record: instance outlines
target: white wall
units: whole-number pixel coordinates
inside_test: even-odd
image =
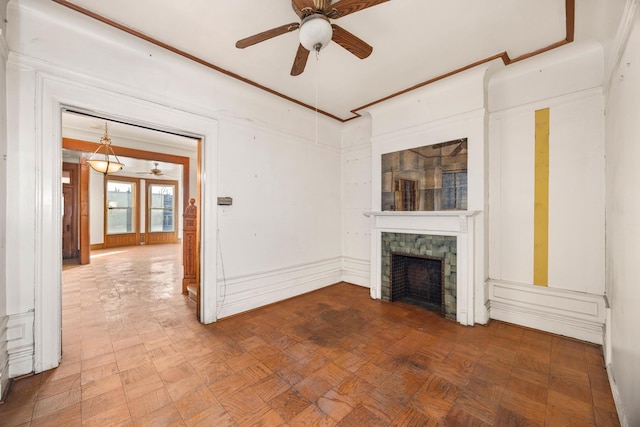
[[[598,44],[577,42],[506,68],[493,77],[489,86],[490,125],[489,188],[490,221],[489,244],[489,270],[492,317],[593,342],[602,343],[605,317],[604,277],[604,108],[601,88],[603,64],[602,49]],[[533,286],[534,204],[534,176],[535,110],[550,108],[549,159],[549,194],[548,287]]]
[[[632,426],[640,425],[640,408],[638,404],[640,393],[640,307],[640,226],[640,170],[637,163],[640,158],[640,145],[637,138],[640,133],[640,122],[637,115],[640,110],[640,14],[636,13],[633,29],[619,65],[615,70],[607,105],[606,126],[606,213],[607,217],[606,236],[606,270],[607,292],[611,308],[611,323],[609,327],[611,345],[610,366],[615,382],[614,396],[619,395],[618,408],[622,424]]]
[[[339,281],[340,253],[340,150],[262,127],[234,121],[223,121],[220,127],[220,159],[218,174],[220,195],[233,198],[232,206],[218,206],[219,254],[225,267],[217,270],[221,291],[218,309],[220,318],[298,294],[301,286],[308,290]],[[269,286],[264,285],[275,281],[280,283]]]
[[[41,245],[40,239],[51,234],[50,241],[55,242],[56,227],[50,214],[61,204],[54,185],[61,155],[49,135],[60,135],[58,112],[50,106],[60,102],[127,121],[131,115],[137,123],[206,135],[204,149],[203,269],[205,286],[212,279],[217,289],[203,297],[210,321],[340,281],[341,275],[340,123],[320,116],[317,139],[313,112],[219,74],[48,1],[19,0],[9,4],[9,44],[11,49],[8,82],[10,136],[7,151],[12,160],[6,172],[15,177],[8,197],[14,199],[15,213],[7,217],[7,242],[24,242],[7,250],[7,261],[17,267],[9,273],[12,286],[7,288],[7,308],[21,319],[23,329],[36,331],[34,363],[34,337],[22,337],[31,356],[10,373],[16,375],[51,367],[51,348],[55,348],[55,332],[50,338],[41,327],[57,323],[51,305],[33,304],[37,293],[51,292],[53,301],[60,279],[59,244]],[[216,209],[216,196],[233,196],[234,206]],[[223,278],[217,248],[218,232],[225,270]],[[182,116],[198,128],[181,129]],[[216,135],[208,133],[214,120]]]
[[[7,324],[8,323],[6,290],[7,286],[6,267],[6,234],[5,230],[6,212],[8,204],[7,195],[7,189],[8,183],[6,165],[7,142],[6,123],[6,87],[4,83],[6,79],[6,65],[8,54],[8,50],[6,42],[6,5],[9,0],[0,0],[0,82],[4,82],[0,86],[0,400],[7,390],[8,382]]]
[[[371,117],[367,113],[362,118],[346,123],[342,133],[342,178],[341,182],[342,196],[342,234],[343,280],[362,286],[370,287],[370,220],[363,214],[371,210]]]

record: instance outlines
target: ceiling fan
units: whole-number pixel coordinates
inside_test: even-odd
[[[155,165],[149,172],[138,172],[138,174],[143,175],[148,175],[148,174],[156,176],[160,176],[164,175],[162,171],[158,168],[159,164],[158,162],[154,162],[154,166]]]
[[[333,4],[331,0],[291,0],[292,8],[301,20],[265,31],[240,40],[236,43],[236,47],[242,49],[280,35],[300,29],[300,42],[291,71],[292,76],[300,75],[304,71],[310,50],[318,52],[332,40],[354,55],[361,59],[367,58],[371,53],[373,49],[370,45],[339,26],[331,23],[331,21],[359,11],[385,2],[390,0],[339,0]]]

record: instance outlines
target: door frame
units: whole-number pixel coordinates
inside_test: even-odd
[[[218,123],[216,119],[146,99],[139,93],[116,92],[115,90],[97,87],[68,78],[42,73],[35,73],[36,95],[33,99],[36,149],[34,154],[36,191],[39,197],[35,206],[36,228],[35,232],[36,248],[33,261],[35,267],[34,276],[34,371],[38,373],[58,366],[61,358],[61,300],[62,296],[61,281],[62,266],[61,247],[61,191],[62,136],[61,115],[63,108],[70,108],[129,123],[191,136],[202,140],[200,173],[201,177],[200,223],[200,266],[201,288],[200,298],[201,322],[207,324],[217,321],[217,211],[215,203],[217,188]]]

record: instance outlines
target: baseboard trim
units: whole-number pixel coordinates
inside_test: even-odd
[[[611,390],[614,402],[620,423],[621,427],[625,427],[629,426],[627,417],[623,406],[622,401],[619,390],[612,371],[611,364],[607,364],[606,369]]]
[[[9,388],[9,360],[7,348],[7,334],[8,316],[2,316],[0,319],[0,402],[4,402],[7,393]]]
[[[604,296],[530,285],[493,280],[489,280],[489,302],[490,318],[508,322],[573,338],[598,344],[603,344],[606,313],[606,308]]]
[[[8,317],[6,334],[7,338],[8,368],[8,376],[11,378],[27,374],[32,373],[34,369],[34,336],[33,332],[34,326],[34,311],[9,315]]]
[[[342,281],[348,282],[352,284],[368,288],[370,288],[371,281],[370,274],[370,261],[368,260],[345,256],[342,256]]]
[[[341,270],[341,257],[333,258],[261,273],[232,277],[222,281],[218,280],[218,288],[220,292],[218,296],[218,319],[234,315],[319,289],[342,281]]]

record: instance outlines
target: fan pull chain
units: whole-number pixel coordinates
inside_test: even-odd
[[[318,79],[319,75],[318,71],[319,65],[319,49],[315,51],[316,60],[315,69],[315,126],[315,143],[318,144]]]

